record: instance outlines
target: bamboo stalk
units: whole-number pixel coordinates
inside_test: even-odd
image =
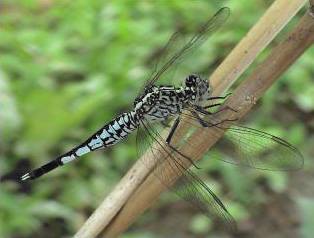
[[[273,49],[271,53],[264,62],[259,65],[256,69],[234,92],[227,102],[227,105],[237,110],[237,118],[243,117],[272,84],[301,56],[304,51],[314,43],[314,19],[310,14],[306,13],[299,23],[283,42]],[[120,212],[113,221],[107,228],[103,237],[116,237],[122,232],[147,208],[156,200],[162,191],[166,189],[156,178],[152,173],[131,197]],[[219,132],[215,131],[215,128],[210,128],[207,130],[200,130],[193,134],[190,140],[194,142],[199,140],[200,144],[196,149],[189,146],[183,149],[187,150],[191,154],[198,154],[200,159],[204,153],[219,139],[217,135]],[[166,174],[166,176],[175,176],[172,174]],[[227,113],[233,114],[229,110]],[[215,136],[210,137],[213,133]],[[167,169],[162,170],[167,172]]]
[[[250,31],[246,37],[246,40],[241,41],[237,47],[232,52],[221,66],[217,68],[217,73],[211,77],[211,81],[214,87],[216,94],[220,94],[227,86],[225,85],[231,85],[251,63],[256,57],[278,33],[304,4],[306,0],[295,0],[290,2],[289,0],[276,0],[273,4],[265,13],[262,19],[268,19],[266,23],[270,26],[274,26],[267,30],[267,34],[265,36],[265,20],[258,22],[254,27],[254,34]],[[139,159],[122,179],[114,189],[104,200],[84,224],[74,237],[80,238],[89,238],[97,236],[109,223],[112,219],[119,211],[129,198],[144,180],[151,170]],[[282,6],[290,6],[288,7],[284,7],[285,10],[280,17],[274,13],[274,9],[282,8]],[[224,86],[220,86],[220,82],[224,79]],[[243,52],[254,52],[249,54],[243,54]],[[257,41],[259,39],[263,39],[263,41]],[[239,61],[242,63],[238,65]]]
[[[310,6],[310,13],[313,17],[314,15],[314,0],[309,0]]]
[[[306,0],[277,0],[269,7],[265,13],[240,42],[211,76],[210,79],[211,84],[215,90],[214,96],[220,95],[227,90],[236,79],[244,72],[257,56],[273,39],[298,11],[301,7],[305,5]]]

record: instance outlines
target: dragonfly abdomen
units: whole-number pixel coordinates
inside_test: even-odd
[[[137,123],[134,122],[134,117],[132,113],[123,113],[114,120],[110,122],[103,127],[88,139],[80,145],[72,150],[68,153],[61,157],[62,164],[68,163],[76,158],[86,154],[97,149],[111,146],[117,143],[123,139],[135,129],[137,128]]]
[[[134,111],[129,113],[124,113],[119,116],[107,124],[89,138],[84,142],[78,146],[74,148],[68,152],[49,162],[42,166],[26,174],[21,177],[22,180],[34,179],[39,177],[58,167],[70,162],[88,153],[97,149],[108,147],[117,143],[123,139],[134,130],[137,128],[138,124],[134,118]]]

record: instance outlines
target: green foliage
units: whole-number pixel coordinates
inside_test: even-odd
[[[301,229],[301,232],[302,238],[308,238],[312,237],[313,233],[314,213],[314,202],[312,199],[306,198],[301,198],[297,200],[300,208],[301,216],[302,221],[303,221]]]
[[[208,232],[211,228],[212,224],[210,220],[205,216],[201,214],[197,215],[195,215],[191,220],[190,228],[191,232],[199,235],[208,233]]]
[[[1,177],[0,200],[0,237],[43,237],[46,231],[71,236],[134,162],[137,157],[134,136],[113,148],[95,152],[36,181],[25,184],[9,181],[10,177],[18,175],[53,158],[75,146],[119,113],[128,109],[151,70],[151,63],[172,32],[179,27],[191,29],[206,19],[223,4],[233,9],[228,23],[204,45],[203,49],[184,63],[184,70],[202,73],[207,77],[246,33],[268,6],[263,0],[247,1],[183,1],[179,0],[165,1],[95,1],[79,0],[75,1],[31,0],[12,1],[6,0],[0,3],[0,170]],[[313,151],[313,139],[310,133],[313,128],[313,122],[310,116],[314,108],[313,59],[314,51],[313,47],[267,92],[256,109],[247,118],[250,125],[281,136],[299,147],[307,159]],[[223,164],[218,160],[210,160],[210,156],[203,159],[202,169],[204,181],[218,194],[238,221],[248,220],[254,212],[253,208],[267,202],[268,197],[261,187],[265,186],[274,193],[289,193],[289,174],[245,169]],[[215,226],[201,215],[191,211],[190,225],[186,232],[197,236],[214,232]],[[309,208],[313,207],[313,200],[309,198],[299,203],[304,221],[301,226],[302,237],[309,237],[311,228],[314,223]],[[122,237],[158,237],[158,231],[146,229],[145,221],[149,223],[158,223],[162,217],[157,211],[152,220],[143,218],[138,230],[127,233]],[[305,169],[313,173],[313,162],[307,162],[310,166]],[[166,198],[161,207],[166,206],[171,199]],[[57,219],[62,221],[62,226],[58,225]],[[47,228],[46,224],[52,224],[52,228]]]

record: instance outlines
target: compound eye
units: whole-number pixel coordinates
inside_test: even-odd
[[[189,87],[192,86],[193,83],[195,79],[194,79],[192,75],[191,75],[187,77],[185,81],[187,81],[185,83],[187,84],[185,85]]]
[[[200,77],[196,76],[198,75],[193,74],[189,75],[186,79],[186,86],[192,86],[196,84],[198,80],[196,80]]]
[[[193,81],[197,81],[195,80],[200,77],[197,76],[199,75],[193,74],[189,76],[191,77]]]

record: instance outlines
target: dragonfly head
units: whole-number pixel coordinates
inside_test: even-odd
[[[190,75],[185,79],[185,90],[187,94],[188,96],[189,94],[189,100],[194,104],[200,104],[210,98],[211,90],[211,88],[208,81],[203,79],[199,76],[194,74]]]

